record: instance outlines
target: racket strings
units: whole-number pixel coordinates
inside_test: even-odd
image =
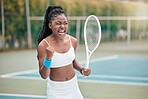
[[[97,23],[95,19],[94,18],[90,18],[90,20],[88,20],[86,28],[86,40],[87,38],[86,42],[87,40],[88,49],[91,51],[94,49],[98,42],[99,34],[98,24]]]

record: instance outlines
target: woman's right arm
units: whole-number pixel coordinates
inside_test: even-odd
[[[37,49],[38,59],[39,68],[39,72],[42,78],[45,79],[48,77],[49,77],[50,73],[50,68],[46,68],[43,63],[44,62],[44,58],[48,59],[49,61],[53,55],[54,51],[54,49],[52,49],[49,45],[48,47],[44,46],[46,44],[42,42],[42,43],[38,45]]]

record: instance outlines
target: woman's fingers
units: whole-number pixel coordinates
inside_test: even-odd
[[[55,51],[53,47],[49,46],[47,48],[46,46],[46,51],[47,57],[45,58],[50,59],[51,59]]]
[[[84,68],[82,71],[82,74],[85,76],[89,76],[91,72],[91,70],[89,68],[87,69]]]

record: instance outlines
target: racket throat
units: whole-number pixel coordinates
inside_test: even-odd
[[[88,61],[87,59],[85,68],[88,69],[89,67],[89,59]]]
[[[89,67],[90,55],[89,53],[88,53],[86,61],[85,68],[88,69]]]

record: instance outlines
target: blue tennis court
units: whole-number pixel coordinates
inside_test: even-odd
[[[92,60],[91,59],[90,66],[92,72],[90,76],[86,78],[76,71],[77,77],[78,75],[78,81],[81,82],[87,82],[102,83],[121,84],[129,85],[133,85],[148,86],[148,57],[145,56],[143,57],[124,56],[112,55],[114,56],[103,57],[98,59]],[[38,72],[38,70],[29,70],[31,71],[27,71],[14,73],[3,75],[0,76],[2,77],[12,78],[31,79],[35,79],[42,80]],[[0,99],[38,99],[45,99],[45,96],[41,97],[29,96],[22,96],[2,94],[0,95]],[[80,63],[84,66],[85,61]]]
[[[28,95],[24,95],[10,94],[0,94],[0,99],[45,99],[47,97],[43,96],[34,96]]]
[[[110,56],[98,59],[92,60],[90,63],[90,67],[92,71],[91,75],[89,77],[85,78],[79,73],[76,71],[78,78],[81,82],[81,80],[86,81],[97,81],[112,82],[129,83],[135,83],[140,84],[138,83],[148,84],[148,57],[133,57],[121,56],[113,55],[115,56]],[[11,76],[10,74],[9,77],[11,77],[20,78],[41,79],[39,74],[38,71],[39,70],[33,70],[29,72],[24,72],[13,75]],[[84,62],[80,63],[84,66]]]

